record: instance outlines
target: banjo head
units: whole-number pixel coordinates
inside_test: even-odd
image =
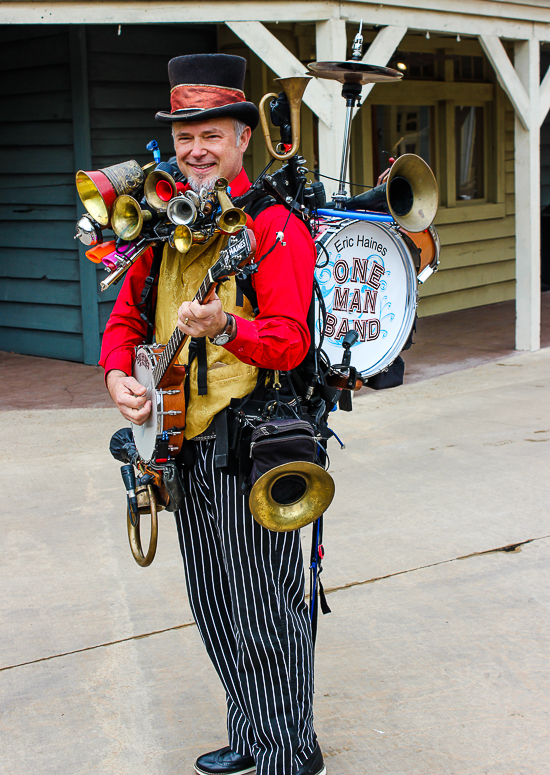
[[[145,423],[141,426],[131,423],[132,431],[137,450],[144,463],[150,462],[154,454],[157,434],[163,430],[160,426],[162,406],[162,396],[154,391],[153,372],[156,361],[156,357],[147,346],[137,347],[133,371],[133,376],[139,383],[147,388],[146,398],[152,402],[151,412]]]
[[[341,363],[344,353],[341,341],[349,330],[356,330],[360,338],[352,348],[351,363],[365,379],[384,371],[397,357],[408,339],[415,319],[417,303],[417,282],[414,262],[405,241],[395,229],[384,223],[335,218],[321,224],[322,233],[317,237],[318,264],[315,275],[320,287],[326,311],[326,320],[322,348],[332,365]],[[322,329],[320,306],[317,302],[316,329],[316,344],[320,345]]]

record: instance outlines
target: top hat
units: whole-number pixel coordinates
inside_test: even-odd
[[[253,129],[257,126],[259,119],[258,108],[252,103],[246,101],[243,89],[246,66],[246,60],[239,56],[220,54],[196,54],[176,57],[168,63],[168,72],[171,89],[171,112],[158,112],[155,117],[158,121],[166,123],[202,120],[228,116],[242,121]]]

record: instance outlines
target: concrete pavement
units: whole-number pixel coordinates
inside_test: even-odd
[[[332,614],[320,619],[316,674],[316,726],[331,775],[545,775],[550,771],[548,650],[550,641],[550,489],[548,478],[550,455],[550,348],[357,398],[353,414],[335,413],[332,425],[348,446],[344,452],[331,442],[331,468],[338,496],[326,517],[324,581]],[[95,407],[2,413],[2,520],[0,688],[0,772],[9,775],[115,775],[191,773],[196,755],[224,743],[224,697],[203,650],[189,610],[172,517],[161,513],[158,555],[150,569],[140,569],[129,554],[124,519],[124,496],[118,467],[106,450],[111,433],[123,424],[115,409]]]

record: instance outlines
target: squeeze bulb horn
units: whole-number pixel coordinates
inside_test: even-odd
[[[154,162],[158,164],[161,160],[161,155],[157,140],[152,140],[146,145],[146,149],[153,152]]]

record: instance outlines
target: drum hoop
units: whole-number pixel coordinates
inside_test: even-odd
[[[415,321],[418,299],[416,271],[412,257],[397,229],[391,225],[384,223],[373,221],[371,223],[386,233],[396,247],[403,264],[407,281],[407,285],[405,306],[406,312],[393,345],[375,364],[359,372],[363,379],[367,379],[388,369],[402,350],[409,337]],[[352,218],[345,218],[340,221],[337,229],[336,219],[314,242],[324,245],[331,238],[350,225],[365,222]],[[353,363],[353,347],[352,349],[352,365]]]
[[[153,346],[147,345],[141,345],[136,348],[136,359],[140,352],[144,352],[148,358],[153,368],[156,364],[157,360],[157,356],[153,350]],[[148,464],[154,462],[155,445],[154,444],[148,459],[143,455],[138,446],[138,442],[134,433],[134,428],[143,428],[143,426],[137,426],[131,422],[132,434],[141,459],[144,464]],[[158,394],[156,400],[156,406],[155,403],[155,397],[151,395],[152,405],[151,413],[157,417],[156,422],[158,427],[158,416],[163,417],[157,414],[158,410],[163,411],[163,398],[161,394]],[[155,439],[159,428],[157,427],[155,434]],[[140,446],[142,446],[141,442],[139,442]]]

